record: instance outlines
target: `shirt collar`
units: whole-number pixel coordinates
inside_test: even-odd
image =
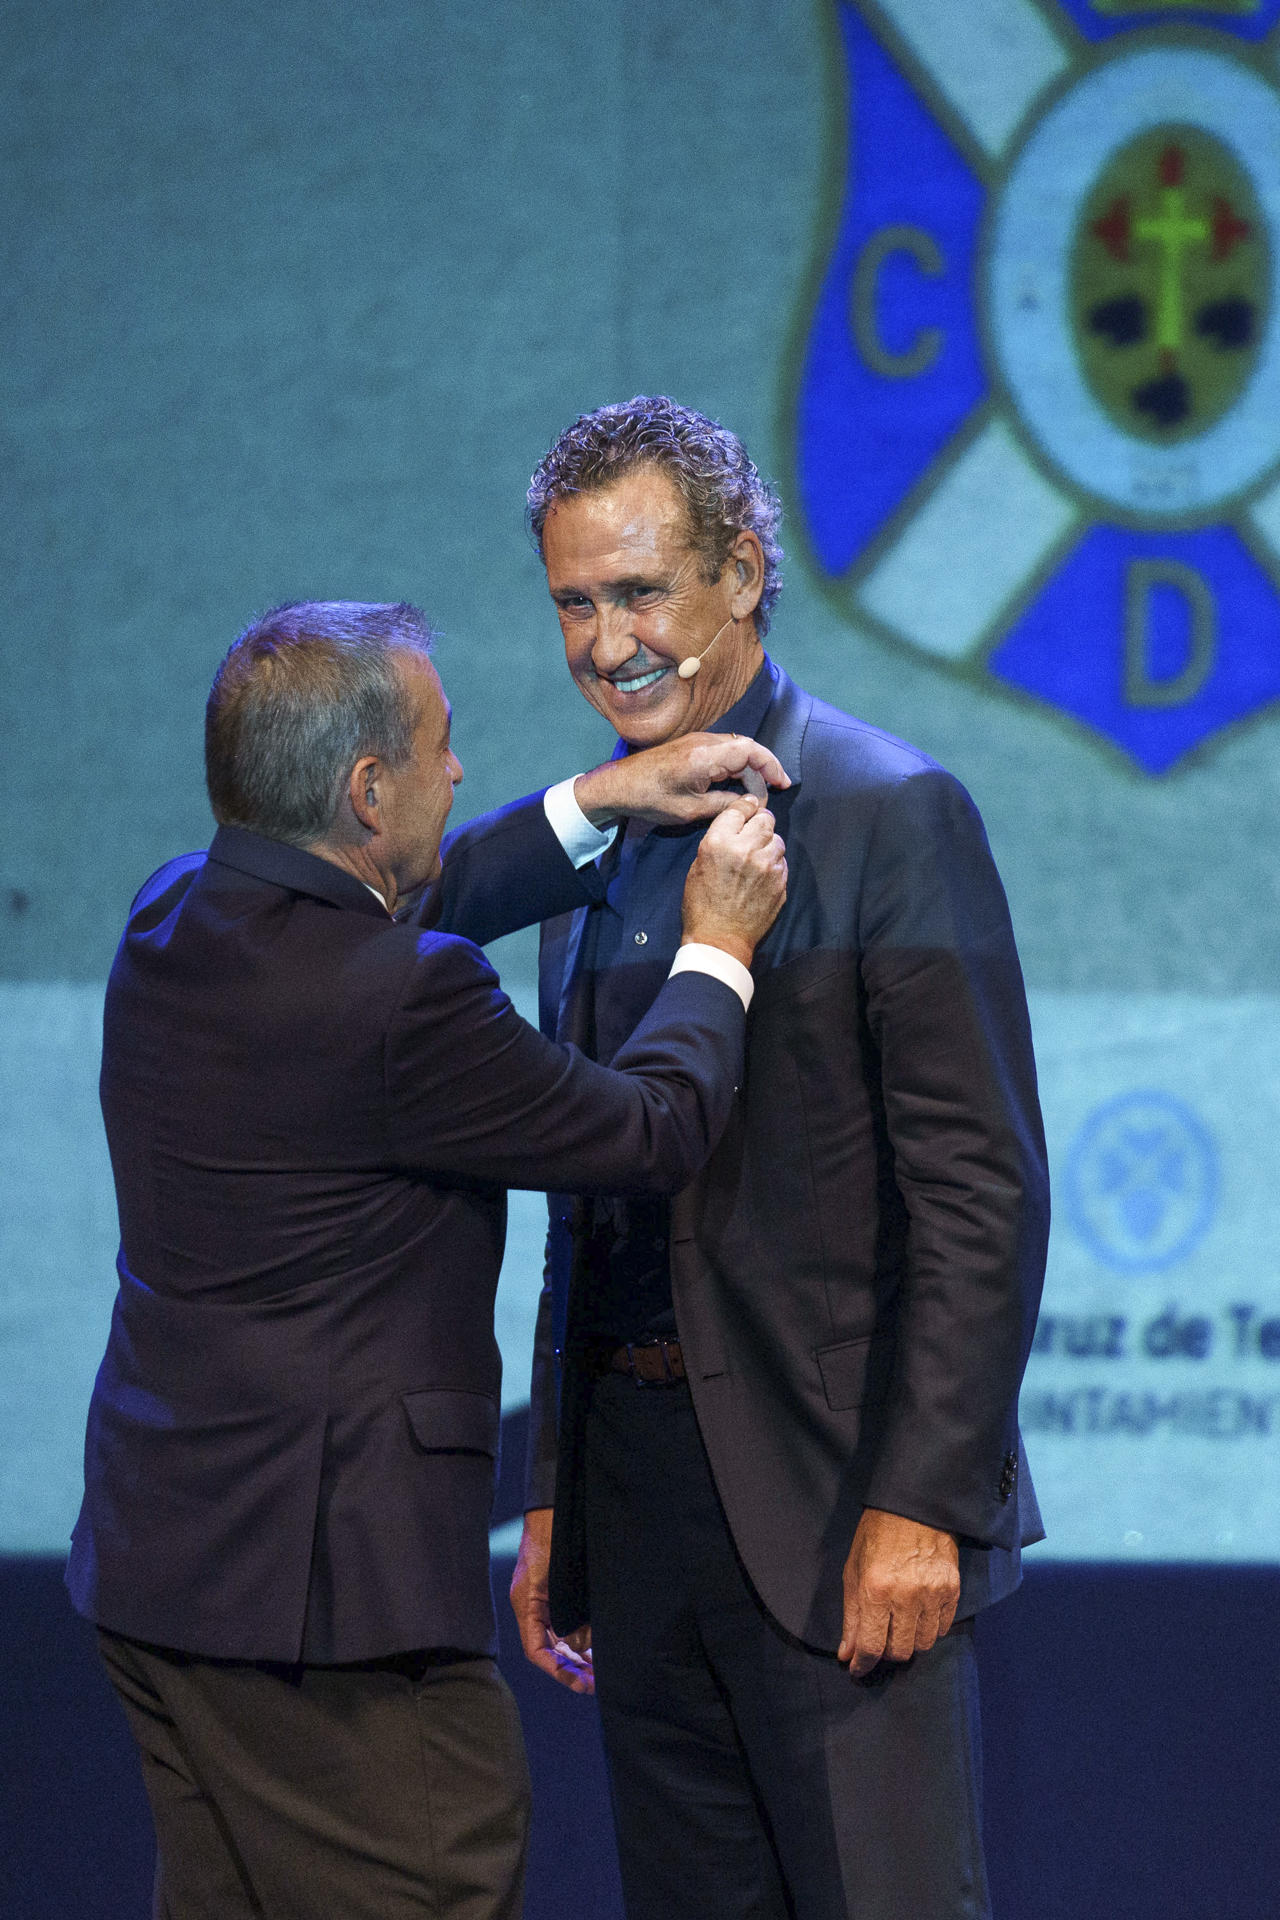
[[[280,887],[323,899],[341,907],[385,917],[387,907],[373,889],[338,865],[308,851],[237,827],[223,825],[219,827],[209,848],[209,859]]]
[[[736,703],[707,729],[714,732],[743,734],[755,738],[773,699],[776,682],[776,670],[766,654],[761,666],[748,688]]]

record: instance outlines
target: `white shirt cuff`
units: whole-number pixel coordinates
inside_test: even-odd
[[[749,1010],[754,992],[754,982],[750,971],[730,954],[715,946],[698,942],[687,942],[679,947],[671,968],[669,977],[686,970],[697,970],[710,974],[737,993],[745,1010]]]
[[[597,829],[586,817],[578,805],[574,794],[575,776],[547,789],[543,797],[544,812],[553,832],[575,869],[580,869],[598,858],[610,847],[618,830],[617,824],[607,829]]]

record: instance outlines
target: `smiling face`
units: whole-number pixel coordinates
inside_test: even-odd
[[[685,505],[673,480],[656,465],[632,469],[611,486],[558,500],[547,516],[541,536],[549,589],[558,611],[569,669],[582,692],[629,744],[645,748],[709,726],[742,697],[764,658],[752,618],[764,574],[756,536],[741,532],[718,579],[708,586],[699,556],[691,547]],[[680,662],[704,655],[693,679],[679,679]]]

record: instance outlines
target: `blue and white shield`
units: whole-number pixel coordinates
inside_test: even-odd
[[[859,620],[951,668],[1044,702],[1104,737],[1147,774],[1161,774],[1210,737],[1280,697],[1280,0],[1206,0],[1197,5],[1105,0],[835,0],[848,95],[844,198],[806,349],[798,416],[798,488],[812,550]]]

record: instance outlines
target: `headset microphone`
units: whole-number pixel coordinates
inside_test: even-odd
[[[728,626],[736,624],[736,619],[732,615],[716,633],[701,654],[692,656],[681,662],[677,669],[678,678],[687,682],[692,680],[699,671],[702,660]]]

